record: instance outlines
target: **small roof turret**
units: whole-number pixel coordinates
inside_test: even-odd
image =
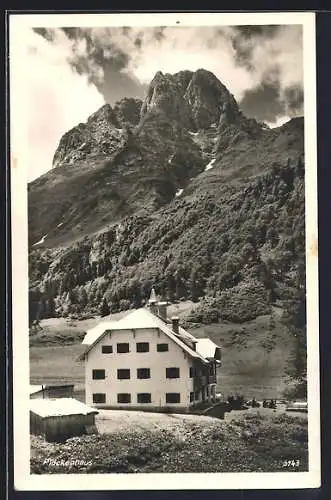
[[[149,304],[153,304],[157,302],[156,292],[155,291],[154,287],[152,287],[152,288],[149,300]]]

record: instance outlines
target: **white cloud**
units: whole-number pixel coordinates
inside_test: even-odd
[[[185,69],[194,71],[200,68],[204,68],[214,73],[229,89],[239,102],[247,90],[252,89],[260,84],[264,80],[275,77],[280,83],[282,94],[287,87],[294,85],[302,85],[303,77],[302,50],[302,27],[298,25],[286,25],[279,27],[276,36],[269,38],[258,37],[248,38],[241,37],[240,42],[241,47],[251,49],[250,68],[239,64],[233,44],[234,37],[238,40],[238,32],[232,27],[191,27],[187,28],[171,27],[163,28],[161,37],[156,40],[155,29],[130,28],[127,32],[117,28],[99,28],[85,29],[96,44],[105,48],[107,54],[114,53],[114,46],[129,56],[129,63],[123,71],[133,75],[142,83],[149,83],[157,71],[172,73]],[[135,43],[138,38],[139,44]]]
[[[194,71],[202,67],[213,72],[228,88],[239,102],[247,90],[255,88],[265,79],[278,79],[282,99],[285,89],[293,85],[301,86],[303,81],[301,26],[282,26],[274,38],[241,39],[240,43],[251,49],[250,67],[239,65],[232,41],[239,34],[232,27],[192,27],[188,28],[170,27],[163,28],[160,38],[155,38],[155,29],[133,28],[129,30],[118,28],[83,28],[80,33],[88,33],[92,40],[92,46],[87,43],[83,36],[76,40],[70,40],[61,29],[51,29],[52,43],[31,30],[16,36],[11,46],[23,46],[26,53],[18,58],[11,90],[15,97],[11,112],[15,128],[13,135],[23,134],[24,127],[17,127],[16,123],[24,125],[22,92],[27,92],[28,178],[32,180],[50,169],[53,156],[61,136],[71,128],[86,119],[104,103],[104,98],[95,85],[90,83],[92,77],[93,81],[102,83],[104,78],[103,68],[88,51],[95,47],[102,48],[104,57],[109,59],[124,52],[128,57],[128,65],[121,70],[138,79],[141,83],[148,84],[157,71],[172,73],[185,69]],[[78,74],[73,67],[72,61],[81,61],[86,74]],[[287,121],[288,117],[278,117],[273,126],[281,120]]]
[[[240,99],[247,88],[252,88],[256,83],[250,72],[236,64],[234,51],[230,37],[231,29],[223,28],[224,36],[218,35],[216,40],[216,28],[210,27],[193,27],[187,28],[165,27],[159,42],[155,37],[155,29],[146,29],[132,28],[127,33],[117,28],[100,28],[86,29],[95,43],[105,48],[106,54],[114,53],[114,45],[129,56],[129,61],[127,66],[123,71],[136,77],[141,83],[148,84],[158,70],[166,73],[175,73],[184,69],[194,71],[200,68],[206,69],[212,72],[229,88],[236,98]],[[139,44],[134,44],[137,39],[141,40]]]
[[[257,79],[261,80],[270,77],[276,79],[280,85],[281,98],[285,89],[292,86],[302,86],[303,78],[302,38],[302,28],[299,24],[292,26],[281,26],[276,37],[262,40],[254,45],[252,52],[252,59],[253,71]]]
[[[15,136],[15,130],[26,126],[27,148],[28,180],[30,181],[41,175],[51,168],[54,153],[62,135],[80,122],[86,121],[89,115],[104,104],[104,99],[95,86],[89,83],[86,75],[79,75],[72,67],[69,62],[73,55],[73,43],[59,30],[53,31],[54,39],[52,44],[29,28],[25,34],[21,33],[20,41],[14,38],[12,43],[13,61],[11,68],[13,72],[13,77],[11,90],[13,103],[20,98],[23,87],[23,80],[26,93],[27,103],[25,117],[23,106],[12,106],[11,117],[14,127],[13,132]],[[17,54],[21,53],[23,39],[25,56],[19,59]],[[77,49],[81,54],[84,49],[84,45],[80,44]]]

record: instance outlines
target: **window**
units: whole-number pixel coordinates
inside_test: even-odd
[[[161,344],[157,344],[157,352],[165,352],[169,350],[169,347],[167,343],[159,343]]]
[[[180,393],[166,393],[166,403],[180,403]]]
[[[131,394],[129,393],[120,393],[118,394],[117,395],[117,402],[120,403],[131,403]]]
[[[148,368],[141,368],[137,369],[137,378],[140,379],[149,379],[150,377],[150,369]]]
[[[102,348],[102,353],[108,354],[109,353],[113,353],[113,349],[112,345],[103,345]]]
[[[93,399],[93,403],[105,403],[106,401],[106,395],[103,393],[93,393],[92,397]]]
[[[120,379],[130,379],[130,369],[118,369],[117,372],[117,378]]]
[[[170,368],[166,368],[166,378],[179,378],[179,368],[176,368],[172,367]]]
[[[129,352],[129,343],[117,343],[117,353],[125,353]]]
[[[149,343],[147,342],[140,342],[136,344],[136,352],[149,352]]]
[[[190,402],[194,402],[194,392],[190,392]]]
[[[200,399],[200,395],[199,391],[196,391],[195,394],[195,399],[194,397],[195,401],[199,401]]]
[[[189,376],[190,378],[194,377],[194,368],[192,367],[190,367],[189,372]]]
[[[151,394],[149,393],[138,393],[137,396],[137,402],[140,403],[151,403]]]
[[[103,369],[93,369],[92,372],[92,377],[94,380],[99,379],[105,379],[105,370]]]

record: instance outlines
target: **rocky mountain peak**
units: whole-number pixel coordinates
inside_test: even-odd
[[[203,88],[204,87],[209,89],[213,87],[216,89],[221,90],[225,89],[225,87],[215,75],[215,74],[210,71],[207,70],[202,68],[199,68],[199,69],[192,73],[191,82],[188,82],[197,85]]]
[[[193,75],[185,94],[185,99],[189,102],[194,122],[198,129],[205,129],[209,127],[213,124],[218,124],[221,117],[230,118],[232,123],[234,118],[238,116],[239,111],[237,103],[232,95],[228,90],[218,79],[214,74],[203,69],[198,69]]]
[[[108,155],[115,151],[123,142],[123,131],[121,127],[114,111],[109,104],[105,104],[89,117],[85,124],[80,124],[72,129],[62,136],[53,159],[53,167],[58,167],[67,164],[72,164],[78,161],[82,161],[89,157],[94,157],[100,155]]]
[[[207,129],[213,124],[218,124],[222,116],[223,123],[227,118],[232,123],[240,114],[238,106],[233,96],[223,84],[218,79],[213,73],[204,69],[199,69],[194,72],[187,70],[181,71],[172,75],[167,73],[165,74],[160,71],[156,73],[148,89],[146,97],[141,109],[142,118],[146,113],[153,112],[160,112],[166,115],[170,119],[179,121],[183,127],[194,130]]]
[[[138,124],[140,119],[140,111],[143,103],[141,99],[133,98],[124,98],[114,104],[114,111],[116,114],[117,119],[122,126],[128,126],[132,125],[134,126]]]
[[[106,103],[88,118],[87,123],[90,125],[95,123],[100,124],[100,122],[104,122],[105,123],[117,127],[119,126],[117,118],[115,113],[110,105],[111,104]]]
[[[191,124],[191,119],[189,105],[183,98],[185,90],[183,87],[183,75],[178,75],[164,74],[160,71],[155,74],[148,88],[147,94],[141,109],[141,118],[151,112],[163,113],[168,119],[179,121],[185,128],[190,128]]]
[[[127,143],[129,134],[139,136],[142,141],[145,136],[147,149],[153,135],[157,149],[169,151],[168,147],[163,148],[162,143],[172,142],[174,137],[188,132],[201,134],[195,140],[203,151],[203,158],[215,155],[217,151],[223,151],[239,137],[253,134],[259,135],[261,127],[253,121],[248,119],[242,114],[234,97],[220,80],[211,72],[201,68],[195,71],[184,70],[173,74],[157,72],[149,85],[145,99],[124,98],[114,104],[113,108],[107,103],[90,116],[85,124],[79,124],[63,136],[55,153],[53,163],[54,167],[98,157],[108,158]],[[206,138],[199,137],[206,132]]]

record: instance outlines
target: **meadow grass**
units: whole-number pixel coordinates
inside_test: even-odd
[[[266,416],[256,415],[245,419],[233,420],[230,424],[212,418],[208,424],[202,416],[201,423],[198,417],[193,421],[177,418],[173,427],[160,423],[157,427],[149,428],[128,425],[126,429],[95,435],[72,438],[63,443],[47,443],[37,436],[31,436],[31,473],[101,473],[122,472],[126,473],[145,472],[245,472],[308,471],[307,420],[286,416]],[[44,458],[53,458],[58,464],[45,463]],[[76,458],[85,462],[84,466],[73,463]],[[61,461],[71,463],[61,465]]]

